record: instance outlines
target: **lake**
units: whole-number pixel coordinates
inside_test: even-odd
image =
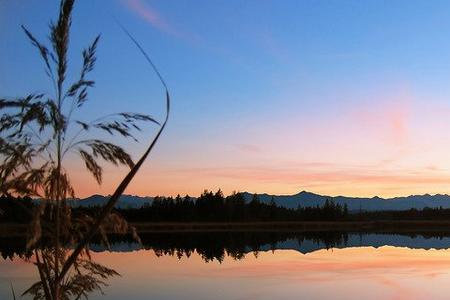
[[[94,260],[113,268],[122,275],[109,281],[110,286],[104,290],[105,294],[93,293],[89,299],[182,299],[186,300],[215,299],[426,299],[449,299],[446,286],[450,283],[450,237],[436,234],[402,234],[322,232],[306,233],[274,232],[212,232],[198,233],[151,233],[141,235],[142,246],[128,238],[113,237],[110,250],[98,244],[91,245]],[[0,248],[3,258],[0,263],[0,299],[11,299],[10,281],[17,292],[22,292],[37,279],[37,270],[25,260],[24,246],[16,239],[0,239]]]

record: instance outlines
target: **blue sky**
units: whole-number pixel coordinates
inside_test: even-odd
[[[73,18],[70,61],[75,77],[81,61],[80,52],[98,33],[102,34],[98,52],[98,65],[93,75],[97,84],[80,116],[88,119],[111,112],[124,111],[147,112],[161,119],[164,112],[163,89],[135,47],[115,23],[115,17],[137,38],[159,67],[169,86],[173,100],[173,111],[167,132],[138,180],[129,189],[129,193],[148,194],[199,193],[204,188],[280,193],[292,193],[305,189],[320,193],[360,195],[395,195],[428,192],[449,192],[446,182],[450,180],[450,163],[445,150],[450,144],[447,121],[450,114],[450,3],[446,1],[156,1],[134,0],[100,1],[77,1]],[[38,56],[21,31],[20,25],[26,25],[41,41],[46,39],[49,21],[57,16],[58,1],[0,1],[0,95],[11,97],[34,91],[52,91]],[[80,194],[108,193],[125,171],[110,169],[110,177],[101,188],[91,184]],[[74,161],[68,161],[78,184],[83,185],[82,168]],[[150,128],[142,134],[142,144],[130,145],[135,158],[143,148],[146,137],[156,129]]]

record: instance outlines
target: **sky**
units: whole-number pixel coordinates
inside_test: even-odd
[[[237,191],[279,194],[294,194],[304,190],[327,195],[376,196],[388,197],[415,194],[450,193],[450,3],[446,1],[198,1],[95,0],[77,2],[74,10],[69,57],[69,73],[76,77],[81,63],[81,50],[101,33],[97,64],[92,76],[96,81],[96,87],[90,91],[89,101],[79,113],[79,119],[88,120],[113,112],[132,111],[150,114],[161,121],[164,116],[164,90],[142,56],[117,24],[116,19],[131,32],[155,62],[169,86],[173,107],[168,126],[154,151],[125,193],[140,195],[198,195],[205,189],[222,189],[226,194]],[[38,54],[27,40],[20,27],[24,25],[42,42],[48,37],[48,24],[58,14],[58,1],[42,0],[14,1],[0,0],[0,97],[13,97],[36,91],[51,93],[51,87]],[[103,185],[98,186],[77,157],[70,157],[64,162],[79,197],[95,194],[110,194],[126,173],[126,169],[106,165]],[[149,125],[139,136],[139,143],[114,139],[138,158],[158,128]]]

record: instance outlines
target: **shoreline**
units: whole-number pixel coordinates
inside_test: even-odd
[[[377,232],[381,231],[392,232],[441,232],[450,234],[450,221],[434,220],[426,220],[420,221],[412,220],[392,221],[310,221],[288,222],[190,222],[138,223],[130,223],[130,225],[135,226],[138,232],[210,232],[243,231],[274,232],[285,231],[298,232],[331,231],[366,232]]]
[[[382,220],[378,221],[322,221],[274,222],[151,222],[129,223],[137,229],[138,233],[160,233],[221,232],[280,232],[284,231],[293,232],[311,232],[330,231],[357,232],[412,233],[441,233],[450,235],[450,221],[442,220],[401,220],[397,221],[387,220],[385,221]],[[5,223],[0,225],[0,236],[26,236],[28,228],[28,224],[21,224]]]

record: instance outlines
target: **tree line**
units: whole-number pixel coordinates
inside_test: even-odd
[[[234,193],[228,196],[224,196],[221,190],[215,192],[205,190],[196,200],[186,195],[184,198],[179,195],[175,197],[155,197],[152,203],[137,209],[120,209],[118,210],[127,220],[136,222],[153,221],[158,222],[162,221],[169,222],[184,222],[188,221],[197,222],[254,222],[277,221],[318,220],[328,220],[333,221],[342,220],[348,217],[348,211],[347,207],[328,200],[323,206],[293,209],[277,206],[273,197],[270,203],[261,202],[255,193],[251,200],[247,202],[242,193]]]
[[[221,190],[214,192],[205,190],[197,199],[192,198],[187,195],[183,197],[155,197],[151,204],[149,203],[140,208],[114,209],[129,222],[255,222],[278,221],[319,220],[327,220],[331,221],[344,220],[348,217],[348,210],[346,206],[342,206],[329,200],[322,206],[292,209],[277,206],[273,198],[269,203],[262,203],[256,194],[248,203],[240,192],[225,197]],[[35,204],[30,197],[18,198],[3,196],[0,199],[0,221],[4,222],[25,223],[30,220],[29,212]],[[84,207],[75,208],[73,213],[93,215],[97,213],[96,208]]]
[[[281,207],[276,204],[273,197],[269,203],[263,203],[255,193],[250,201],[246,201],[242,193],[234,193],[228,196],[224,196],[221,190],[214,192],[206,190],[196,199],[189,196],[164,197],[158,196],[150,202],[139,208],[114,208],[115,212],[123,216],[128,222],[280,222],[287,221],[291,222],[300,221],[366,221],[389,220],[450,220],[450,209],[438,208],[411,209],[400,211],[369,211],[349,212],[347,206],[337,203],[330,199],[325,202],[322,206],[290,208]],[[22,197],[0,196],[0,223],[28,223],[31,219],[30,213],[37,202],[28,197]],[[73,209],[73,215],[80,215],[84,214],[94,216],[99,212],[96,207],[79,207]]]

